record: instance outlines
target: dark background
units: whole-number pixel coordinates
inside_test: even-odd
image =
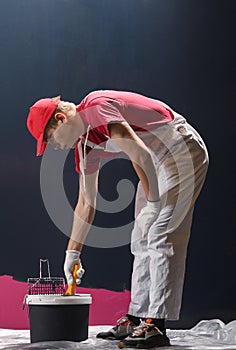
[[[96,89],[115,89],[135,91],[162,100],[187,117],[188,121],[200,132],[209,149],[210,166],[206,183],[196,206],[189,251],[181,317],[180,322],[171,322],[170,327],[189,327],[201,319],[219,318],[226,322],[236,318],[235,287],[235,256],[236,252],[234,171],[235,126],[235,23],[235,0],[48,0],[0,0],[0,31],[1,141],[1,233],[0,274],[12,275],[17,280],[26,281],[27,277],[38,275],[38,260],[45,257],[50,259],[53,275],[61,276],[67,237],[57,229],[51,221],[44,207],[40,191],[39,176],[41,159],[35,157],[35,142],[28,132],[25,123],[29,107],[39,98],[61,94],[63,99],[78,103],[89,92]],[[132,258],[128,246],[109,249],[85,247],[83,251],[83,262],[87,272],[81,286],[121,291],[130,288],[130,277],[132,266]],[[116,160],[113,165],[113,171],[109,165],[102,170],[100,189],[107,200],[114,200],[115,181],[122,177],[130,178],[136,185],[137,179],[130,165],[124,160]],[[67,160],[64,173],[65,186],[68,197],[73,205],[76,201],[78,182],[71,153]],[[98,213],[96,221],[99,226],[106,226],[115,223],[110,213],[106,218]],[[132,204],[121,218],[127,222],[133,219]],[[106,186],[115,172],[117,179]],[[119,175],[120,166],[124,171]]]

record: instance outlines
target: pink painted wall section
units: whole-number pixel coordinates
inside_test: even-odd
[[[27,283],[15,281],[11,276],[0,276],[0,328],[11,329],[29,329],[29,323],[26,306],[24,311],[21,309],[25,294],[27,294]],[[90,307],[89,325],[113,325],[122,316],[127,313],[130,297],[130,291],[118,292],[114,292],[102,289],[93,289],[83,288],[79,287],[76,292],[80,294],[85,293],[89,293],[92,297],[92,303]]]

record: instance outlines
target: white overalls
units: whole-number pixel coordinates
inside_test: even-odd
[[[172,111],[174,117],[173,121],[158,127],[154,132],[135,132],[152,152],[154,163],[156,167],[161,205],[161,209],[158,218],[151,227],[146,238],[135,222],[131,239],[131,251],[134,256],[131,291],[131,300],[128,313],[138,317],[163,318],[171,320],[178,320],[180,311],[185,269],[186,252],[190,234],[194,204],[199,194],[204,182],[208,166],[208,156],[206,147],[200,136],[186,121],[184,117]],[[86,165],[86,145],[94,149],[101,148],[109,152],[108,141],[105,146],[93,144],[88,138],[90,128],[89,124],[83,147],[84,151],[84,157],[82,153],[82,145],[79,146],[80,162],[80,168],[83,174]],[[146,198],[142,187],[139,183],[136,195],[136,217],[146,203]],[[110,105],[108,110],[104,109],[98,111],[103,115],[108,113],[112,121],[114,113],[114,120],[122,121],[125,119],[117,114],[117,109]],[[122,151],[115,146],[111,151],[116,152]],[[110,138],[109,143],[114,144]],[[165,105],[162,101],[158,102]]]
[[[156,166],[161,204],[160,214],[155,222],[151,227],[147,236],[143,238],[139,228],[135,223],[132,233],[131,248],[134,259],[131,290],[131,300],[128,313],[138,317],[164,318],[171,320],[178,320],[180,311],[185,270],[186,252],[190,234],[194,205],[204,182],[208,166],[208,156],[206,146],[198,133],[186,121],[181,115],[174,113],[175,117],[173,121],[159,128],[151,135],[147,133],[138,133],[139,136],[152,151],[154,162]],[[136,197],[135,215],[137,215],[146,203],[146,199],[143,188],[139,182]]]

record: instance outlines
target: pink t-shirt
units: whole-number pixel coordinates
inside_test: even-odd
[[[134,131],[151,131],[173,120],[174,116],[170,108],[156,100],[147,97],[133,92],[105,90],[93,91],[85,97],[77,107],[77,109],[84,123],[87,133],[81,137],[75,151],[76,168],[77,172],[81,173],[81,157],[86,158],[84,173],[89,174],[99,169],[100,163],[100,159],[109,157],[110,158],[117,156],[117,151],[113,152],[105,146],[110,138],[108,124],[118,122],[128,122]]]

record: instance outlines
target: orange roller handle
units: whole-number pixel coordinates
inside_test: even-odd
[[[77,276],[77,272],[80,268],[80,265],[79,264],[75,264],[72,271],[73,280],[74,280],[73,284],[68,284],[68,287],[66,292],[65,295],[70,296],[75,295],[76,293],[76,279],[78,278]]]

